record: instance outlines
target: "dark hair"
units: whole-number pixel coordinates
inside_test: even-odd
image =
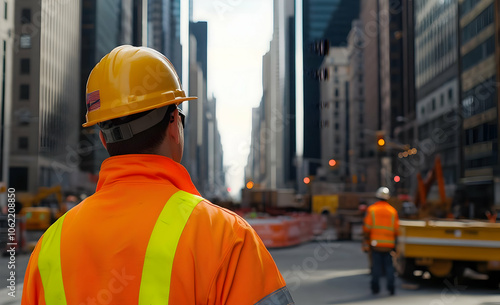
[[[110,156],[124,155],[129,154],[155,154],[158,148],[165,138],[165,130],[167,129],[170,119],[171,113],[176,109],[176,105],[170,105],[164,117],[159,123],[148,129],[135,135],[131,138],[126,140],[113,143],[107,143],[107,150]],[[108,128],[130,122],[139,118],[154,110],[147,111],[119,118],[106,121],[99,124],[100,128]]]

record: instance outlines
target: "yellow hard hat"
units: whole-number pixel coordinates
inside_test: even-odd
[[[181,86],[179,78],[171,62],[162,54],[150,48],[125,45],[117,47],[105,56],[101,60],[93,69],[88,79],[86,91],[86,102],[87,110],[85,127],[91,126],[101,122],[134,114],[173,104],[179,104],[184,101],[195,99],[198,97],[187,97]]]

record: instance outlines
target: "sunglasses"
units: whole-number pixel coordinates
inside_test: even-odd
[[[178,112],[181,119],[181,122],[184,129],[185,127],[185,115],[182,110],[181,108],[177,107]]]
[[[177,108],[181,121],[182,127],[185,128],[185,115],[182,110],[181,108],[180,108],[176,105],[175,105],[169,109],[168,112],[170,116]]]

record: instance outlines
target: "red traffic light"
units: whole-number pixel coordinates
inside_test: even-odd
[[[401,179],[400,176],[395,176],[394,178],[394,182],[397,182],[395,183],[400,182]]]
[[[305,184],[309,184],[311,180],[310,179],[309,177],[305,177],[303,180],[303,181]]]
[[[330,159],[329,161],[329,165],[332,167],[336,165],[336,163],[337,163],[335,159]]]

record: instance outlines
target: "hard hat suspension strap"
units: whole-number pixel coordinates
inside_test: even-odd
[[[155,109],[147,114],[139,118],[129,122],[108,128],[101,128],[106,143],[113,143],[122,141],[127,140],[133,137],[134,135],[144,131],[152,127],[161,122],[161,121],[165,116],[168,110],[173,108],[169,106]]]

